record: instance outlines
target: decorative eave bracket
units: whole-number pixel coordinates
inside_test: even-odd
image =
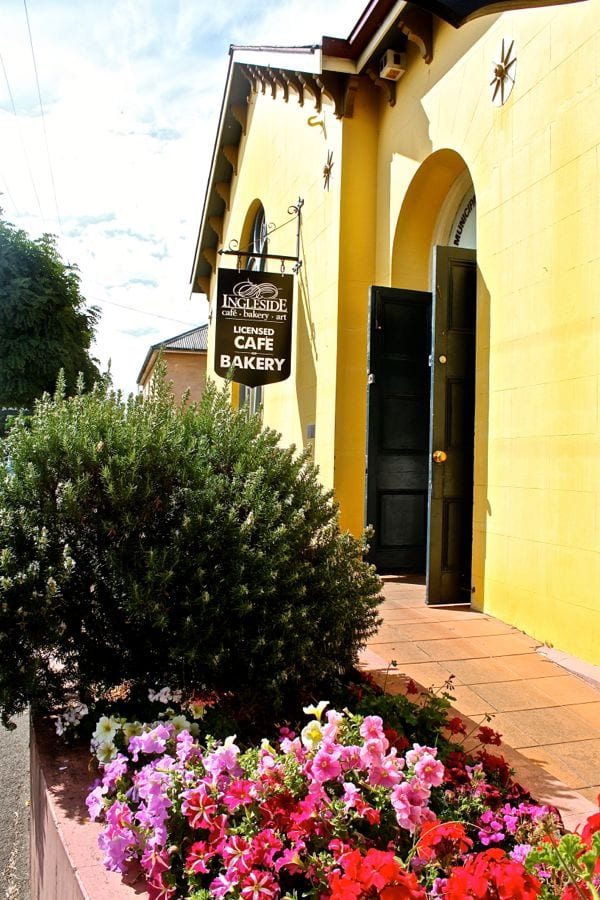
[[[433,16],[429,11],[410,4],[403,12],[398,22],[399,29],[406,38],[416,45],[425,63],[430,64],[433,59]]]
[[[348,76],[342,73],[326,71],[320,74],[314,74],[277,68],[256,66],[244,64],[239,67],[254,93],[260,92],[264,94],[269,90],[271,96],[274,100],[280,90],[283,100],[288,103],[291,93],[296,95],[299,105],[303,107],[306,100],[312,101],[317,112],[321,112],[324,94],[334,103],[334,113],[337,118],[351,117],[353,109],[353,95],[356,89],[352,79],[356,76]]]

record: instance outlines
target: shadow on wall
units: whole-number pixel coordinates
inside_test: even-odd
[[[302,241],[302,258],[304,262],[298,273],[298,298],[296,338],[296,376],[295,383],[299,417],[304,447],[313,443],[316,417],[316,394],[317,388],[316,361],[318,357],[315,338],[315,325],[312,317],[308,284],[308,275],[306,267],[306,255]]]
[[[489,413],[490,402],[489,389],[491,299],[491,297],[479,264],[477,270],[477,315],[476,338],[475,412],[474,471],[474,483],[472,577],[473,592],[471,605],[480,610],[484,609],[484,595],[487,529],[492,512],[488,497],[489,442],[490,438]]]

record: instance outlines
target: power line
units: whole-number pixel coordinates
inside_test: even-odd
[[[198,324],[197,322],[191,322],[177,319],[146,311],[139,308],[133,307],[113,301],[97,298],[91,298],[92,303],[97,303],[106,304],[124,309],[135,312],[139,314],[164,320],[180,324],[194,326]]]
[[[0,174],[0,179],[5,190],[0,192],[0,197],[4,192],[13,205],[16,216],[19,217],[20,215],[19,211],[12,195],[8,187],[8,184],[1,171]]]
[[[0,52],[0,63],[2,67],[7,88],[13,112],[17,126],[17,132],[19,136],[21,147],[29,175],[32,187],[39,211],[41,219],[46,230],[46,223],[39,196],[35,183],[31,167],[20,127],[19,118],[16,109],[15,103],[3,58]]]
[[[37,89],[38,98],[41,115],[48,165],[52,187],[57,218],[61,233],[63,232],[62,223],[59,210],[53,169],[48,140],[44,110],[42,102],[40,86],[36,60],[26,0],[23,0],[33,64]]]

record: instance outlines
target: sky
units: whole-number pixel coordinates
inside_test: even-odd
[[[223,93],[231,44],[317,44],[325,34],[346,38],[366,5],[366,0],[211,0],[0,0],[0,203],[6,219],[35,238],[46,232],[55,233],[62,260],[78,267],[83,297],[102,311],[92,351],[103,372],[110,365],[114,385],[126,393],[136,390],[136,379],[150,345],[207,322],[207,305],[204,296],[190,293],[190,276]]]

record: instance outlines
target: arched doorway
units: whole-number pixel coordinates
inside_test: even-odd
[[[392,266],[392,286],[371,288],[369,342],[369,392],[367,446],[367,520],[376,526],[370,555],[381,572],[409,571],[426,573],[428,603],[469,602],[471,589],[475,364],[476,265],[475,244],[475,198],[469,174],[461,157],[452,151],[442,151],[429,158],[418,170],[405,196],[397,223]]]

